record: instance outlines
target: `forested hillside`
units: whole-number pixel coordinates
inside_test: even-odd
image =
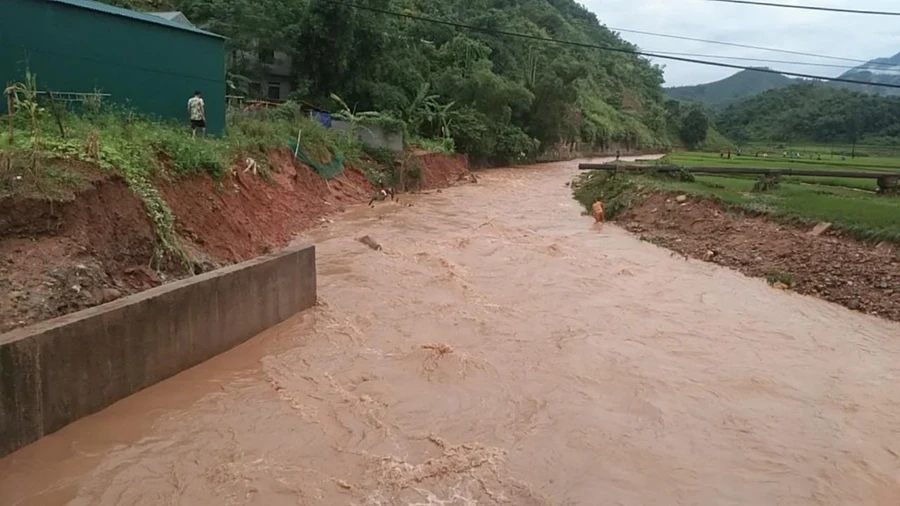
[[[720,108],[771,89],[781,88],[792,84],[793,80],[783,75],[751,70],[743,70],[722,80],[698,85],[667,88],[665,91],[668,96],[680,100],[699,103],[711,108]]]
[[[193,23],[229,37],[229,48],[254,52],[263,49],[284,51],[292,57],[297,99],[334,109],[333,93],[359,111],[382,111],[404,120],[411,135],[430,138],[452,137],[457,149],[480,161],[507,162],[564,145],[589,153],[620,142],[634,148],[668,145],[661,70],[640,56],[508,37],[362,10],[327,0],[108,0],[118,5],[144,10],[181,10]],[[634,47],[601,25],[595,15],[571,0],[353,0],[360,5],[506,31],[625,49]],[[251,78],[258,68],[231,68],[232,82],[239,86],[243,76]]]
[[[718,114],[716,124],[722,133],[734,140],[810,141],[819,142],[850,142],[861,141],[881,143],[894,143],[900,140],[900,97],[887,97],[864,94],[836,88],[811,84],[801,84],[766,92],[724,109]]]

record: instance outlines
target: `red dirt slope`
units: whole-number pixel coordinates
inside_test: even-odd
[[[69,202],[52,202],[42,199],[0,198],[0,332],[87,308],[190,274],[184,266],[172,265],[166,272],[155,272],[150,268],[155,246],[154,231],[141,202],[120,178],[99,179]],[[186,248],[207,268],[246,260],[288,244],[295,234],[318,224],[324,216],[340,211],[345,206],[367,201],[375,190],[360,171],[350,168],[327,183],[307,166],[295,162],[289,152],[271,154],[274,181],[269,182],[241,168],[221,183],[204,177],[157,184],[176,218],[176,230]],[[422,169],[421,189],[448,187],[468,174],[465,158],[430,154],[415,154],[414,159]]]
[[[414,162],[418,163],[422,170],[421,189],[425,190],[442,188],[450,186],[470,175],[467,165],[467,160],[463,155],[449,156],[430,153],[423,153],[414,157]]]
[[[353,169],[345,170],[341,175],[327,183],[307,166],[292,162],[290,153],[275,153],[270,158],[274,181],[268,184],[259,176],[239,169],[221,184],[204,176],[163,185],[160,190],[176,217],[177,232],[197,250],[209,255],[218,262],[232,263],[249,259],[286,245],[296,233],[317,224],[321,217],[339,210],[342,205],[366,201],[375,191],[364,175]]]

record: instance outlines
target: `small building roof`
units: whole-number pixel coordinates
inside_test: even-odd
[[[107,14],[155,24],[196,33],[202,35],[224,39],[226,38],[214,33],[199,29],[190,24],[185,24],[157,15],[150,13],[144,13],[122,8],[99,2],[90,0],[42,0],[44,1],[67,5],[78,8],[85,9]]]

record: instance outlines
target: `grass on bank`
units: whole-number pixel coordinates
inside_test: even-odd
[[[248,112],[228,111],[226,136],[219,138],[192,138],[189,128],[183,124],[157,121],[114,106],[85,104],[78,113],[30,100],[25,93],[13,117],[12,136],[8,128],[9,116],[3,116],[0,137],[0,197],[31,197],[62,201],[70,199],[91,181],[110,175],[119,175],[143,202],[157,234],[156,266],[168,257],[190,263],[175,235],[173,215],[154,182],[203,175],[221,181],[237,166],[250,157],[257,161],[259,173],[265,180],[271,180],[266,154],[274,150],[288,149],[301,130],[300,147],[315,160],[328,164],[337,154],[343,156],[344,162],[362,170],[377,184],[390,184],[396,177],[396,160],[379,152],[367,152],[355,136],[329,129],[300,112],[299,108],[288,104],[275,109]]]
[[[855,146],[851,144],[831,144],[799,143],[795,144],[774,142],[750,142],[740,146],[745,153],[754,154],[758,152],[768,152],[770,156],[775,155],[782,156],[784,152],[791,152],[800,153],[804,159],[812,155],[816,157],[821,156],[823,160],[827,158],[840,160],[842,156],[849,160],[865,161],[870,158],[884,157],[889,158],[900,158],[900,145],[894,144],[884,144],[862,143]]]
[[[221,138],[192,138],[190,130],[184,125],[158,121],[111,107],[82,113],[62,112],[60,121],[64,135],[55,119],[47,112],[35,124],[22,114],[15,115],[12,144],[7,128],[0,131],[0,153],[7,161],[0,176],[0,196],[19,195],[35,189],[38,193],[34,196],[59,196],[54,194],[46,195],[37,188],[24,184],[31,180],[40,185],[47,168],[68,161],[91,165],[110,173],[119,173],[127,180],[136,177],[151,179],[175,179],[205,174],[219,181],[227,176],[235,163],[252,156],[264,167],[267,151],[287,148],[302,129],[300,146],[314,158],[327,162],[336,153],[342,153],[349,164],[359,163],[363,154],[362,144],[342,133],[326,129],[317,122],[288,107],[247,113],[229,112],[227,134]],[[9,118],[3,117],[3,127]]]
[[[582,175],[574,196],[587,210],[595,199],[604,200],[608,216],[613,217],[642,200],[652,192],[661,191],[681,193],[705,197],[719,202],[728,208],[764,215],[788,223],[809,225],[823,221],[831,222],[834,228],[860,240],[900,242],[900,198],[876,195],[851,189],[799,183],[782,180],[776,189],[764,192],[753,191],[757,179],[716,176],[696,176],[694,181],[683,181],[667,175],[611,175],[607,173],[591,172]]]
[[[807,157],[795,158],[783,157],[781,153],[767,157],[755,156],[755,152],[749,153],[745,151],[739,156],[733,150],[731,159],[723,158],[720,153],[702,152],[684,152],[668,154],[661,163],[685,166],[712,167],[762,167],[792,169],[857,170],[876,172],[900,172],[900,157],[872,157],[841,160],[839,157],[835,158],[824,156],[820,160],[815,157],[811,158]]]
[[[732,151],[732,159],[722,158],[718,153],[685,152],[669,154],[658,163],[676,165],[686,167],[721,167],[791,169],[857,171],[884,173],[900,173],[900,158],[884,157],[874,157],[851,160],[832,159],[824,157],[820,160],[786,158],[779,155],[766,158],[756,157],[755,153],[739,155]],[[799,176],[786,176],[782,179],[787,182],[813,184],[826,186],[850,188],[872,192],[876,191],[877,183],[875,179]],[[754,176],[733,176],[753,179]]]
[[[0,134],[0,197],[19,196],[63,200],[69,199],[90,180],[110,175],[119,175],[143,202],[157,236],[156,265],[169,257],[189,262],[175,235],[173,214],[153,182],[207,174],[219,182],[227,176],[236,162],[252,156],[258,162],[263,178],[270,174],[265,155],[269,150],[286,148],[297,135],[297,128],[304,130],[300,145],[316,158],[329,161],[332,153],[341,152],[349,162],[358,162],[362,154],[361,144],[347,136],[329,130],[289,108],[245,114],[229,114],[227,134],[222,138],[192,138],[189,129],[181,125],[157,121],[120,109],[99,106],[87,109],[78,114],[58,108],[52,111],[42,105],[28,104],[36,114],[24,114],[21,106],[13,117],[12,140],[8,128]],[[3,117],[3,125],[7,127],[9,117]]]

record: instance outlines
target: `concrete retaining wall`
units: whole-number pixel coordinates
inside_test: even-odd
[[[200,363],[239,344],[316,303],[315,247],[299,246],[271,255],[159,287],[97,307],[0,335],[0,458],[83,417],[96,412],[118,400]]]

